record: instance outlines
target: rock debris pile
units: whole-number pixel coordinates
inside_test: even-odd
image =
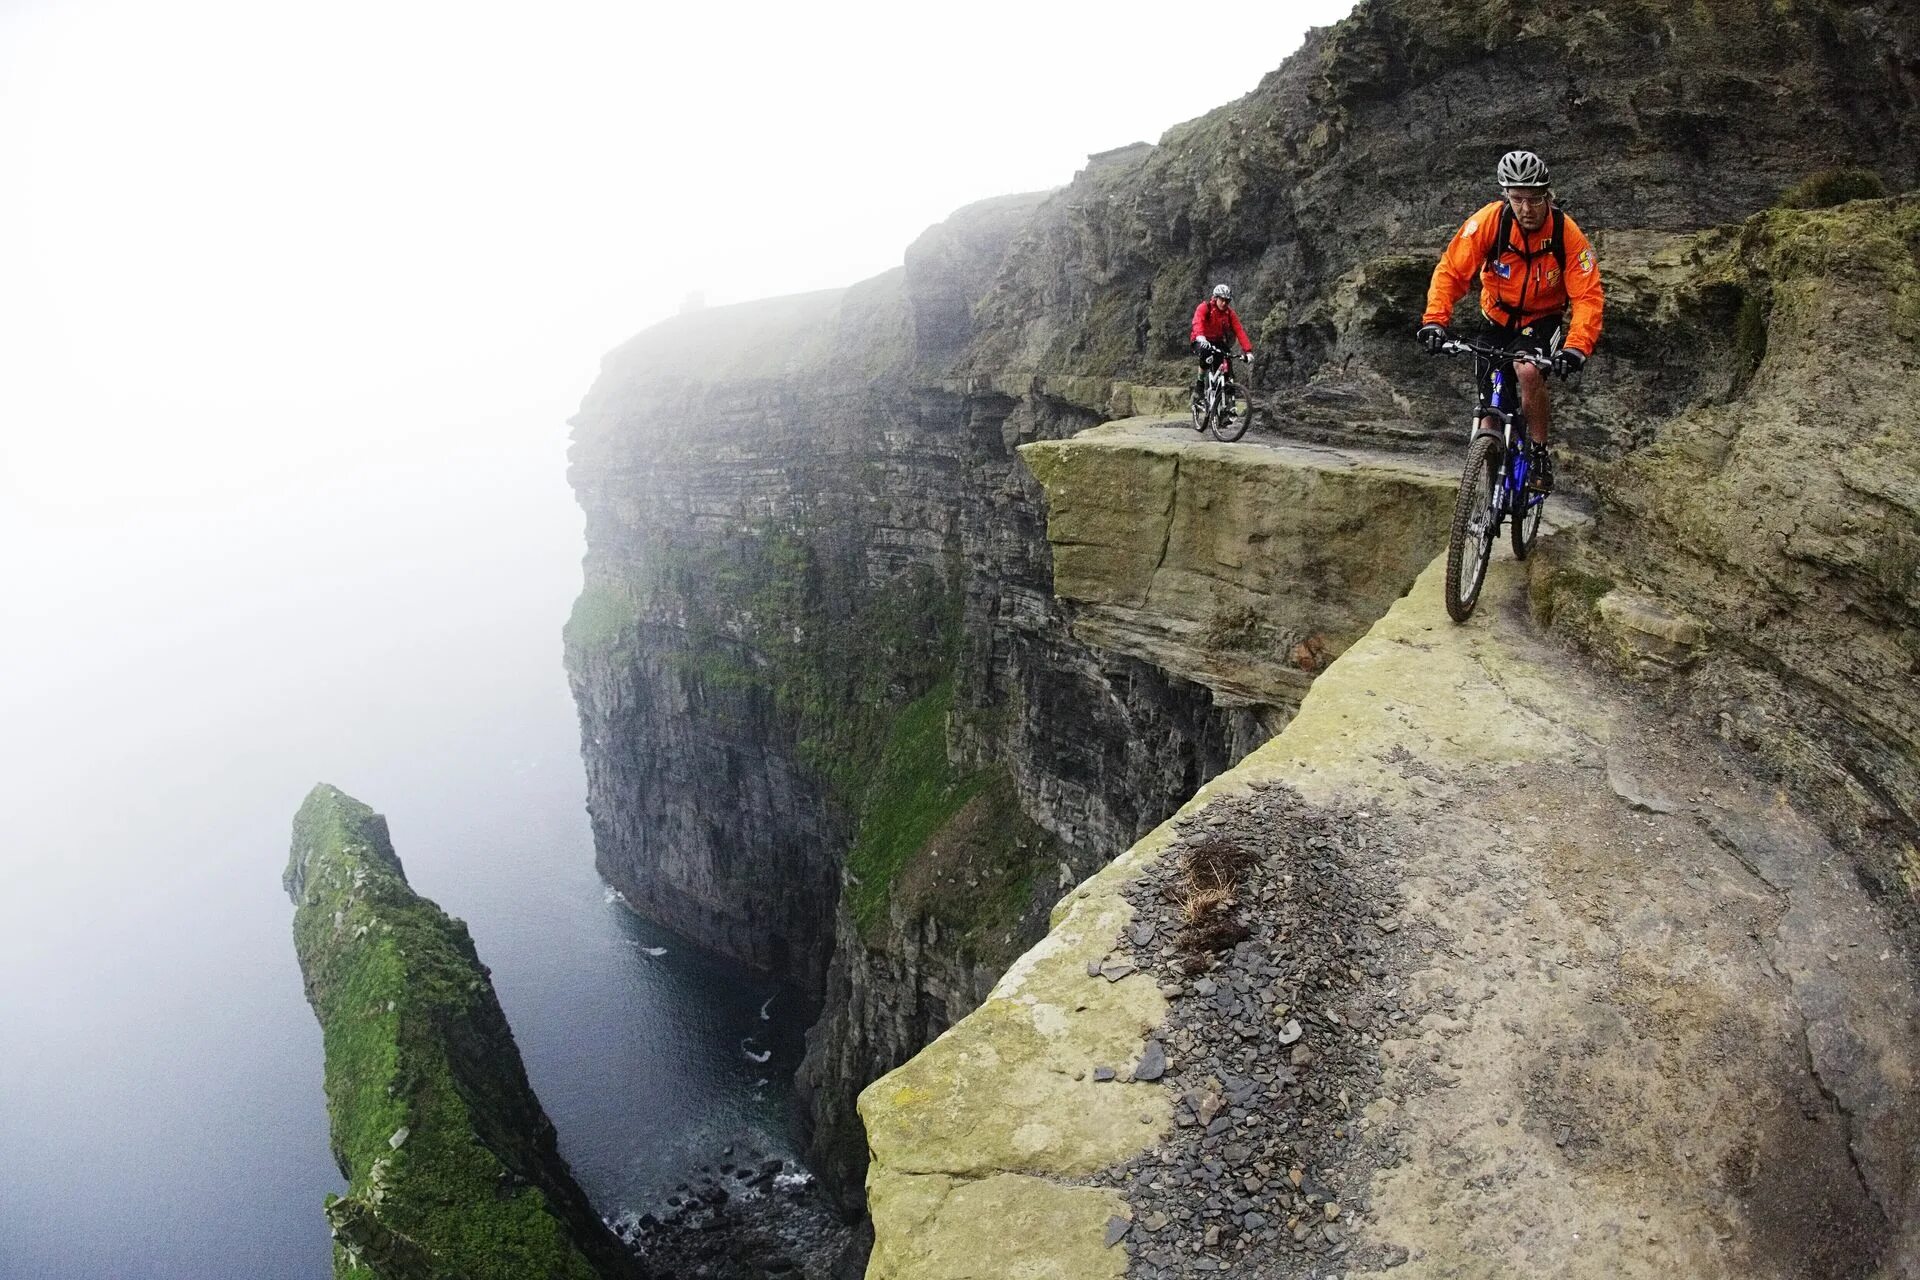
[[[1399,858],[1384,825],[1364,811],[1314,808],[1285,786],[1256,784],[1252,795],[1219,800],[1183,822],[1176,842],[1127,892],[1136,915],[1100,969],[1103,980],[1138,969],[1155,978],[1171,1004],[1167,1023],[1136,1064],[1097,1064],[1094,1078],[1162,1079],[1179,1094],[1172,1137],[1109,1175],[1130,1202],[1132,1215],[1110,1221],[1107,1242],[1130,1253],[1129,1275],[1157,1280],[1211,1273],[1270,1276],[1327,1275],[1349,1266],[1394,1266],[1407,1258],[1403,1250],[1354,1251],[1348,1234],[1368,1210],[1366,1190],[1373,1171],[1399,1158],[1382,1129],[1361,1125],[1362,1113],[1382,1089],[1381,1041],[1421,1012],[1399,994],[1407,954],[1417,945],[1399,932],[1391,869]]]

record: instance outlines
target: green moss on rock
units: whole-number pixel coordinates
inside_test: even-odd
[[[797,757],[822,776],[840,801],[856,807],[864,794],[880,747],[903,703],[932,686],[949,665],[958,632],[958,598],[940,573],[916,567],[877,589],[852,577],[849,568],[815,552],[808,530],[763,526],[724,541],[657,548],[650,557],[648,590],[676,601],[688,640],[672,664],[683,679],[704,689],[768,697],[794,737]]]
[[[1777,206],[1787,209],[1813,209],[1830,207],[1858,200],[1885,198],[1887,194],[1885,184],[1878,173],[1870,169],[1852,168],[1839,168],[1821,171],[1810,176],[1782,195]]]
[[[1529,583],[1529,602],[1532,613],[1543,626],[1552,627],[1559,621],[1563,628],[1583,626],[1600,601],[1615,585],[1610,578],[1569,568],[1550,568],[1544,560],[1531,576]]]
[[[379,814],[324,783],[311,792],[295,818],[291,856],[283,882],[296,907],[293,934],[309,1000],[322,1027],[331,1145],[349,1192],[328,1202],[337,1277],[583,1280],[635,1274],[557,1154],[552,1127],[532,1093],[509,1028],[465,926],[411,891]]]
[[[857,833],[846,863],[851,880],[846,896],[853,916],[864,931],[871,931],[884,917],[892,886],[899,871],[986,785],[984,774],[958,775],[948,760],[945,736],[946,719],[952,703],[952,682],[943,681],[902,711],[893,724],[867,790]]]
[[[613,584],[589,581],[582,590],[563,629],[563,639],[568,648],[602,652],[615,650],[632,634],[638,607],[629,593]]]

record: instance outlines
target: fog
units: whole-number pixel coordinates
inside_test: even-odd
[[[337,1186],[324,1145],[318,1036],[301,1000],[280,876],[292,811],[313,781],[333,781],[388,813],[416,886],[469,917],[507,998],[514,971],[489,945],[489,899],[474,877],[514,861],[463,860],[462,839],[510,821],[511,779],[546,769],[537,804],[559,806],[541,855],[589,864],[558,634],[579,578],[580,523],[564,481],[566,423],[606,350],[699,293],[711,304],[848,283],[893,266],[915,234],[971,199],[1063,184],[1089,152],[1145,138],[1248,90],[1342,1],[1229,10],[1153,5],[972,3],[935,19],[914,6],[127,3],[0,0],[0,818],[0,1074],[0,1274],[288,1273],[273,1243],[290,1236],[324,1274],[320,1194]]]

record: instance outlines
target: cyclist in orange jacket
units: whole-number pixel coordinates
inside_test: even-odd
[[[1591,244],[1573,219],[1553,205],[1549,167],[1532,151],[1512,151],[1501,158],[1495,171],[1504,199],[1484,206],[1466,221],[1447,248],[1433,274],[1418,340],[1432,353],[1448,340],[1451,312],[1479,275],[1481,314],[1497,329],[1492,339],[1512,350],[1548,355],[1562,376],[1578,371],[1590,356],[1601,333],[1604,291]],[[1552,487],[1551,461],[1545,446],[1552,413],[1545,378],[1540,369],[1521,362],[1508,375],[1517,379],[1533,458],[1529,471],[1529,487],[1548,493]],[[1490,419],[1484,425],[1497,432],[1499,424]]]
[[[1250,340],[1231,304],[1232,292],[1228,285],[1222,283],[1215,286],[1210,297],[1196,308],[1191,325],[1190,350],[1200,357],[1200,366],[1193,390],[1193,407],[1198,413],[1206,383],[1206,378],[1218,361],[1227,360],[1227,377],[1231,379],[1232,370],[1228,337],[1236,338],[1246,358],[1250,361],[1253,353]]]

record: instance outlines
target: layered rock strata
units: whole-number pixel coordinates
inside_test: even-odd
[[[1757,470],[1708,516],[1686,515],[1661,486],[1663,425],[1683,413],[1746,414],[1771,342],[1774,276],[1804,237],[1712,228],[1777,203],[1817,205],[1915,182],[1920,109],[1920,13],[1893,0],[1529,5],[1366,0],[1241,99],[1142,146],[1103,154],[1062,191],[966,209],[909,248],[903,269],[849,289],[683,316],[612,354],[577,420],[572,477],[588,519],[587,585],[567,632],[600,869],[640,911],[830,996],[805,1074],[829,1176],[850,1189],[865,1155],[847,1106],[853,1087],[944,1027],[1036,929],[1048,897],[1095,869],[1286,721],[1306,679],[1353,641],[1417,569],[1410,540],[1383,557],[1377,581],[1329,585],[1310,530],[1272,523],[1265,547],[1204,548],[1214,567],[1080,589],[1088,551],[1046,542],[1043,487],[1014,454],[1113,418],[1177,411],[1189,307],[1216,278],[1233,280],[1263,356],[1255,377],[1262,418],[1293,440],[1449,453],[1462,428],[1464,369],[1418,356],[1407,341],[1439,245],[1489,191],[1491,161],[1514,143],[1547,147],[1564,201],[1596,240],[1611,294],[1607,335],[1583,390],[1559,392],[1562,481],[1609,503],[1587,547],[1562,551],[1542,598],[1567,636],[1613,648],[1584,607],[1680,648],[1727,619],[1673,701],[1764,753],[1777,740],[1782,768],[1812,761],[1816,808],[1875,843],[1848,853],[1888,889],[1911,882],[1911,690],[1897,686],[1909,609],[1897,562],[1864,549],[1911,527],[1897,432],[1862,439],[1850,489],[1872,537],[1816,516],[1833,535],[1783,558],[1739,545],[1771,519]],[[961,811],[994,788],[1033,826],[946,882],[928,864],[970,832]],[[946,703],[939,761],[902,723],[936,693]],[[1375,524],[1419,526],[1428,507],[1381,505],[1339,535],[1357,547]],[[917,742],[904,806],[872,778]],[[1838,240],[1808,249],[1794,290],[1813,289],[1822,252],[1850,260]],[[1878,293],[1896,336],[1907,322],[1901,285]],[[1284,563],[1299,577],[1267,588],[1247,581]],[[1875,394],[1899,404],[1898,354]],[[1749,640],[1779,616],[1791,642]],[[1743,707],[1767,708],[1768,723],[1743,730]],[[1879,229],[1865,239],[1891,251],[1902,233]],[[1223,529],[1247,512],[1205,512]],[[1642,517],[1675,536],[1643,538]],[[1860,673],[1866,697],[1837,688]]]
[[[568,668],[580,714],[599,869],[633,907],[714,948],[792,975],[814,997],[831,992],[803,1074],[816,1123],[815,1163],[856,1202],[866,1152],[850,1107],[859,1084],[898,1062],[976,1002],[1006,962],[1037,935],[1047,904],[1260,739],[1298,692],[1228,700],[1124,647],[1101,648],[1073,637],[1067,605],[1055,599],[1039,488],[1014,448],[1091,425],[1114,404],[1167,404],[1167,393],[1096,379],[943,380],[918,372],[959,344],[953,289],[985,286],[965,260],[1006,218],[999,203],[928,234],[901,271],[849,291],[706,313],[649,334],[612,356],[577,420],[572,475],[588,519],[587,585],[566,631]],[[724,370],[699,362],[725,332],[759,355]]]
[[[439,1280],[443,1278],[644,1277],[595,1213],[557,1150],[553,1127],[534,1095],[497,997],[465,927],[409,888],[381,816],[334,788],[320,784],[297,813],[284,885],[296,906],[293,933],[307,995],[323,1030],[327,1098],[333,1154],[349,1186],[345,1196],[329,1196],[326,1211],[334,1236],[334,1273],[343,1280]]]
[[[1641,254],[1637,241],[1732,223],[1785,199],[1818,199],[1808,180],[1845,167],[1874,170],[1887,191],[1910,190],[1920,176],[1920,16],[1906,3],[1745,0],[1614,5],[1363,0],[1344,21],[1309,34],[1305,46],[1244,97],[1167,132],[1156,147],[1125,164],[1091,167],[1035,214],[978,306],[969,366],[987,373],[1011,367],[1169,382],[1183,367],[1191,306],[1216,279],[1230,280],[1262,358],[1257,372],[1277,423],[1346,440],[1433,441],[1453,419],[1419,411],[1451,400],[1452,375],[1421,359],[1408,341],[1438,249],[1477,205],[1495,197],[1493,162],[1508,146],[1536,146],[1552,164],[1558,199],[1598,241],[1602,265]],[[1615,450],[1632,445],[1649,399],[1669,405],[1686,393],[1690,371],[1649,361],[1633,320],[1618,310],[1602,352],[1635,360],[1630,371],[1610,360],[1598,414],[1579,426],[1587,449]]]
[[[1920,201],[1910,196],[1811,211],[1773,211],[1691,243],[1687,276],[1650,296],[1654,325],[1678,336],[1720,297],[1744,299],[1731,331],[1737,342],[1718,359],[1698,348],[1689,355],[1722,373],[1725,387],[1658,425],[1639,448],[1593,468],[1601,509],[1591,539],[1544,563],[1532,591],[1539,617],[1641,677],[1656,695],[1770,762],[1781,781],[1812,801],[1860,853],[1861,871],[1894,897],[1910,897],[1920,885],[1920,437]]]
[[[1148,417],[1113,422],[1064,441],[1023,445],[1022,458],[1045,486],[1056,595],[1079,605],[1072,615],[1073,635],[1098,649],[1129,654],[1207,686],[1219,703],[1290,712],[1318,671],[1354,641],[1399,597],[1445,538],[1458,478],[1442,465],[1361,451],[1281,445],[1251,449],[1192,441],[1180,419]]]

